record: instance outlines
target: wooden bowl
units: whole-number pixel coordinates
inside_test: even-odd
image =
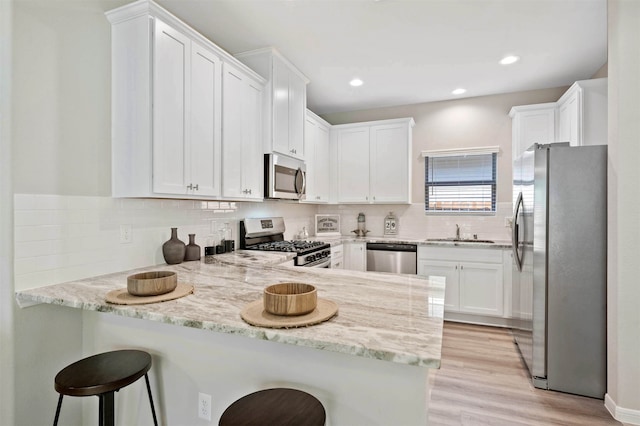
[[[150,296],[161,295],[173,291],[177,286],[177,275],[175,272],[167,271],[154,271],[136,274],[127,277],[127,287],[128,293],[137,296]]]
[[[275,315],[290,316],[303,315],[311,312],[316,308],[317,302],[317,290],[313,285],[301,283],[281,283],[268,286],[264,291],[264,308],[267,312]]]

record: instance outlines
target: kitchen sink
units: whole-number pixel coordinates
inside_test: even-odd
[[[483,243],[487,244],[487,243],[491,244],[495,242],[491,240],[472,239],[450,238],[435,238],[433,239],[426,239],[427,242],[439,242],[462,243]]]

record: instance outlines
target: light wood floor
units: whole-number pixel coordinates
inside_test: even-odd
[[[526,369],[513,342],[510,330],[505,329],[445,322],[443,341],[441,369],[436,371],[432,379],[433,385],[429,407],[429,424],[440,426],[446,425],[537,426],[557,425],[566,426],[572,425],[587,426],[622,425],[611,417],[601,400],[582,397],[534,388],[528,379]]]

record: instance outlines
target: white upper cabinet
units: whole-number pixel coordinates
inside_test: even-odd
[[[307,110],[305,126],[305,144],[307,155],[306,162],[306,200],[303,202],[312,203],[329,203],[330,190],[330,162],[330,125],[312,112]]]
[[[305,160],[304,134],[306,107],[306,86],[309,81],[301,72],[274,48],[267,48],[238,54],[236,57],[263,77],[268,81],[265,97],[265,128],[266,134],[264,152],[269,153],[274,152]]]
[[[569,142],[571,146],[596,145],[607,144],[607,122],[608,118],[607,103],[607,78],[577,81],[563,94],[557,102],[530,105],[516,106],[511,109],[510,115],[512,119],[512,147],[514,160],[535,142],[543,144]]]
[[[264,79],[152,1],[139,1],[105,13],[112,26],[112,195],[116,197],[150,197],[207,199],[222,198],[222,63],[232,64],[259,87],[263,87]],[[261,163],[263,155],[260,151],[262,128],[259,122],[243,124],[252,130],[259,126],[256,136],[258,148],[254,148],[254,158],[241,158],[246,162]],[[262,110],[262,98],[254,96],[255,109]]]
[[[224,197],[239,199],[254,199],[261,200],[263,196],[263,156],[261,151],[263,131],[262,122],[262,105],[263,87],[261,83],[251,78],[236,67],[225,63],[223,74],[223,129],[223,186],[222,193]]]
[[[372,122],[333,126],[334,138],[337,148],[337,202],[342,203],[410,203],[411,193],[411,159],[413,118],[405,118]]]
[[[607,99],[608,89],[608,78],[576,81],[557,102],[557,114],[556,118],[558,123],[556,138],[557,142],[570,142],[570,146],[601,145],[607,144],[607,134],[608,110]]]
[[[187,124],[189,110],[190,86],[189,72],[190,68],[191,40],[183,34],[159,20],[155,19],[155,29],[153,59],[153,174],[153,189],[154,193],[187,194],[186,181],[190,172],[187,168],[189,144]]]
[[[190,116],[189,131],[190,144],[187,157],[189,162],[188,167],[191,174],[188,186],[199,195],[208,196],[221,195],[221,179],[219,171],[221,170],[221,115],[222,107],[221,60],[206,49],[196,43],[192,43],[191,64]]]
[[[369,203],[369,173],[370,131],[370,126],[365,125],[363,126],[341,128],[333,127],[335,128],[338,151],[337,169],[338,173],[338,202],[349,203]]]
[[[556,102],[549,103],[519,106],[512,107],[509,115],[512,119],[512,149],[513,159],[517,158],[525,152],[529,147],[535,143],[539,143],[546,144],[555,142],[555,126]]]

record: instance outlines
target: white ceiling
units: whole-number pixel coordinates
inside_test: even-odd
[[[573,81],[590,78],[607,60],[606,0],[253,0],[159,0],[160,4],[232,54],[273,45],[311,80],[307,92],[309,108],[319,114],[452,99],[451,91],[459,86],[468,89],[462,97],[469,97],[570,85]],[[519,55],[522,59],[514,65],[502,66],[497,62],[507,54]],[[347,83],[354,77],[362,78],[364,85],[353,89]]]

